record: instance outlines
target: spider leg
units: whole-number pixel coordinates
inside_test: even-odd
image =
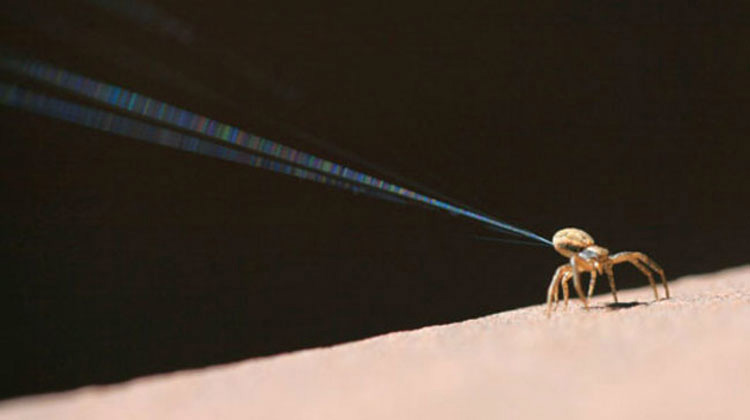
[[[668,299],[670,295],[663,269],[646,255],[639,252],[621,252],[612,256],[613,264],[624,262],[628,262],[632,264],[647,276],[652,287],[656,298],[658,301],[658,294],[654,279],[650,272],[646,268],[646,266],[660,275],[665,290],[666,296]]]
[[[557,309],[557,306],[560,302],[560,290],[559,288],[555,288],[555,295],[552,300],[554,304],[554,308],[552,309]],[[566,273],[565,275],[564,273],[562,280],[560,281],[561,285],[569,275],[570,277],[570,273]]]
[[[614,300],[615,303],[618,303],[617,292],[615,284],[613,269],[613,264],[609,263],[611,264],[606,264],[604,268],[607,275]]]
[[[591,270],[590,273],[591,277],[587,296],[590,299],[592,297],[596,282],[597,277],[597,273],[596,270]]]
[[[645,254],[638,252],[637,255],[641,262],[645,264],[654,271],[659,274],[665,289],[666,298],[668,299],[670,298],[670,294],[667,281],[665,275],[664,271],[658,264]]]
[[[554,292],[552,299],[554,309],[556,309],[558,305],[559,297],[559,293],[557,289]]]
[[[579,297],[583,303],[585,308],[588,309],[588,302],[583,290],[581,283],[580,277],[580,273],[578,267],[578,263],[577,259],[578,257],[574,255],[570,260],[570,264],[573,274],[574,286]]]
[[[647,277],[652,288],[655,296],[655,300],[659,300],[658,290],[652,274],[643,264],[637,261],[631,261],[632,264],[638,269]]]
[[[572,272],[568,270],[564,275],[561,282],[562,290],[563,288],[564,304],[565,308],[567,309],[569,298],[569,289],[568,282],[572,276]]]
[[[658,291],[652,273],[640,262],[630,253],[617,253],[613,258],[613,265],[622,262],[628,262],[632,264],[648,278],[656,299],[657,300],[659,299],[658,295]]]
[[[549,314],[550,315],[552,307],[553,299],[555,299],[555,295],[559,286],[560,282],[562,278],[571,268],[569,264],[565,264],[558,267],[554,274],[551,282],[548,289],[547,298],[547,308],[546,313],[549,318]]]
[[[553,298],[554,308],[556,311],[559,301],[559,288],[557,287],[555,287]],[[560,281],[564,281],[564,277],[563,279]],[[565,276],[564,274],[563,277]]]

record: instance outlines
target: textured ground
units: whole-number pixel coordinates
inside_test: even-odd
[[[390,334],[358,342],[208,368],[138,379],[121,384],[0,402],[0,418],[69,418],[126,418],[351,419],[438,418],[453,419],[546,418],[718,418],[731,419],[750,418],[747,400],[750,395],[750,266],[705,275],[687,277],[671,283],[673,299],[653,303],[649,288],[621,291],[620,301],[646,303],[618,309],[605,306],[611,296],[596,297],[592,311],[582,311],[577,304],[546,319],[540,305],[464,322]]]

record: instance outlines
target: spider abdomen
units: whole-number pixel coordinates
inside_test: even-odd
[[[570,257],[581,252],[595,244],[593,238],[583,230],[575,228],[565,228],[555,233],[552,241],[555,248],[562,256]]]

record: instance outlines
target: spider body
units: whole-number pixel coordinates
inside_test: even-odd
[[[652,271],[658,273],[665,289],[666,297],[670,297],[668,286],[663,269],[654,261],[645,254],[638,252],[621,252],[610,256],[609,249],[596,245],[592,237],[584,231],[576,228],[565,228],[557,232],[553,237],[553,245],[557,252],[569,259],[569,263],[558,267],[549,286],[547,297],[547,315],[551,312],[553,303],[557,304],[559,299],[558,291],[561,287],[563,291],[565,306],[569,299],[569,292],[568,281],[572,279],[577,293],[586,308],[588,308],[588,299],[592,296],[596,281],[598,275],[606,275],[613,295],[614,301],[618,302],[613,270],[614,265],[624,262],[628,262],[632,264],[647,277],[652,287],[656,300],[660,299]],[[584,294],[580,278],[582,273],[589,272],[591,277],[587,294]]]

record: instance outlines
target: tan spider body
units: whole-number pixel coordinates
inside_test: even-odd
[[[557,232],[553,238],[553,245],[558,252],[569,259],[569,263],[558,267],[549,286],[547,297],[547,315],[551,312],[553,301],[557,306],[559,288],[563,289],[564,300],[566,307],[569,299],[569,292],[568,281],[572,278],[575,289],[584,306],[588,308],[587,298],[592,297],[597,275],[607,275],[615,303],[618,303],[613,271],[613,266],[618,263],[627,262],[631,263],[648,278],[654,292],[655,298],[659,299],[657,288],[653,275],[649,269],[659,274],[665,289],[666,297],[670,297],[668,286],[663,269],[645,254],[638,252],[621,252],[610,256],[607,249],[596,245],[592,237],[582,230],[574,228],[566,228]],[[580,278],[580,273],[589,272],[591,276],[587,295],[584,294]]]

